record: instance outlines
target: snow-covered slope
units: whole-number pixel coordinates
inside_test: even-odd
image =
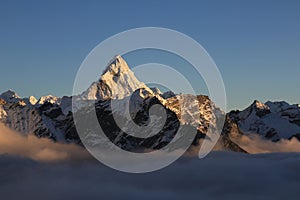
[[[134,91],[140,88],[144,88],[149,91],[150,89],[142,82],[137,79],[134,74],[129,68],[125,60],[121,56],[117,55],[111,60],[98,81],[92,83],[90,87],[86,91],[81,94],[82,98],[88,100],[111,99],[122,99],[127,96],[131,95]]]
[[[233,111],[229,114],[233,121],[237,123],[239,127],[245,134],[250,133],[257,133],[263,136],[272,140],[278,140],[283,138],[288,139],[295,135],[300,133],[300,109],[299,105],[290,105],[285,102],[269,102],[263,103],[256,100],[249,107],[242,111]]]
[[[34,134],[39,137],[45,137],[50,138],[57,141],[65,141],[64,135],[64,131],[58,127],[59,121],[64,120],[67,116],[62,113],[60,106],[61,102],[61,98],[50,95],[42,97],[37,101],[35,97],[31,96],[24,98],[22,98],[13,91],[9,90],[0,95],[0,122],[13,129],[25,135]]]
[[[99,79],[91,84],[89,88],[81,94],[70,97],[57,97],[50,95],[41,97],[38,101],[35,97],[21,98],[11,90],[0,95],[0,122],[26,135],[32,133],[40,137],[47,137],[57,141],[81,143],[75,127],[72,110],[72,101],[80,102],[75,112],[81,114],[88,120],[90,106],[95,106],[99,123],[108,132],[108,136],[114,143],[127,150],[137,147],[152,148],[160,148],[173,139],[180,125],[184,126],[187,131],[197,130],[196,140],[202,140],[208,129],[216,130],[221,126],[225,115],[207,96],[200,95],[196,96],[183,94],[177,95],[170,91],[163,93],[156,88],[150,88],[138,80],[125,61],[121,56],[115,56],[109,63]],[[272,102],[262,103],[256,100],[251,106],[242,111],[232,111],[227,115],[224,128],[218,145],[223,149],[244,152],[241,148],[232,141],[232,137],[242,134],[257,133],[275,141],[280,139],[300,135],[300,105],[290,105],[284,102]],[[132,119],[138,125],[149,125],[157,135],[143,140],[129,137],[124,131],[119,128],[114,120],[113,113],[122,116],[129,103],[129,114],[122,118],[127,127],[136,127],[131,123]],[[166,120],[157,115],[150,119],[150,107],[157,104],[166,111]],[[98,141],[94,140],[93,135],[89,133],[90,141],[96,145]],[[166,123],[161,125],[161,121]]]
[[[52,138],[53,136],[47,129],[47,128],[44,123],[43,120],[42,116],[37,109],[30,104],[31,105],[26,105],[26,103],[22,100],[18,98],[18,102],[16,98],[12,101],[3,103],[0,107],[0,121],[9,127],[13,129],[26,135],[30,133],[35,133],[37,136],[42,137],[47,137]]]
[[[96,102],[97,115],[108,133],[108,137],[112,138],[115,143],[128,150],[135,147],[154,148],[162,147],[173,139],[178,129],[180,124],[184,126],[188,133],[191,129],[198,131],[198,139],[203,137],[209,126],[216,128],[217,125],[216,108],[209,98],[203,96],[177,95],[171,92],[163,93],[156,88],[151,89],[142,82],[137,79],[124,60],[121,56],[115,56],[110,62],[100,77],[98,81],[93,82],[89,88],[81,94],[71,97],[63,97],[61,98],[50,95],[44,96],[37,100],[33,96],[22,99],[14,92],[10,90],[1,95],[2,103],[0,106],[0,120],[9,127],[25,134],[33,133],[39,137],[47,137],[55,140],[80,143],[73,120],[72,109],[72,101],[76,100],[80,100],[82,104],[75,111],[82,114],[86,117],[89,113],[89,109],[86,105],[94,105],[86,102]],[[125,108],[129,104],[129,114],[125,119],[125,125],[128,127],[136,126],[130,122],[134,119],[134,122],[142,126],[148,124],[151,131],[158,134],[148,139],[142,139],[132,138],[132,140],[128,140],[128,135],[115,124],[112,113],[116,113],[122,116]],[[157,115],[151,115],[151,122],[149,116],[150,108],[155,104],[161,105],[160,109],[165,109],[167,118],[165,119]],[[232,142],[228,139],[225,143],[233,147]],[[97,143],[92,137],[90,142]],[[179,102],[184,106],[179,108]],[[239,151],[238,146],[234,149]],[[165,123],[160,126],[162,121]]]
[[[128,66],[124,59],[120,56],[115,56],[109,63],[100,77],[98,81],[96,81],[84,92],[80,95],[77,95],[73,97],[57,97],[50,95],[40,97],[39,100],[32,96],[24,98],[19,97],[14,91],[10,90],[0,95],[1,102],[0,109],[0,120],[9,127],[18,131],[24,134],[33,133],[40,137],[49,137],[59,141],[73,141],[78,142],[78,137],[73,122],[72,115],[69,114],[72,112],[72,99],[78,99],[87,101],[92,100],[99,100],[120,99],[130,98],[132,103],[130,107],[135,106],[136,113],[140,109],[139,106],[144,96],[138,99],[139,95],[132,95],[138,98],[136,99],[129,96],[138,89],[142,89],[151,95],[155,93],[143,83],[138,80]],[[85,105],[89,105],[83,102],[82,107],[77,108],[79,109],[84,108]],[[123,111],[124,107],[120,107],[120,111]]]
[[[102,102],[97,104],[98,113],[112,113],[123,114],[128,102],[130,102],[130,114],[137,124],[147,124],[152,126],[151,130],[155,130],[160,126],[159,122],[163,119],[157,118],[153,118],[151,122],[148,122],[149,116],[148,110],[154,102],[163,106],[168,110],[167,121],[163,129],[163,133],[158,130],[160,134],[154,141],[143,140],[138,142],[138,144],[147,144],[147,147],[155,148],[165,143],[170,142],[176,133],[179,123],[186,126],[190,126],[198,130],[200,135],[206,133],[210,125],[213,130],[217,129],[217,115],[224,114],[210,101],[208,97],[188,95],[177,95],[172,92],[167,92],[163,94],[156,88],[151,89],[137,79],[131,71],[126,63],[121,56],[116,56],[109,64],[98,81],[93,83],[81,96],[74,97],[89,100],[99,100]],[[104,128],[109,130],[114,137],[111,139],[122,148],[129,149],[137,145],[137,140],[128,141],[128,136],[114,124],[111,114],[101,115],[102,121],[106,121],[105,126],[110,123],[111,130],[108,126]],[[96,132],[95,137],[89,132],[88,136],[91,143],[95,144]],[[127,123],[125,123],[127,128],[132,126],[130,119],[126,118]],[[181,102],[183,107],[178,107]],[[112,105],[110,99],[114,99]],[[81,101],[79,105],[84,105]],[[157,120],[157,124],[152,122]]]
[[[37,104],[41,105],[46,103],[47,102],[53,104],[58,104],[60,100],[61,99],[52,95],[46,95],[48,96],[43,96],[38,100],[36,104]]]
[[[36,105],[38,101],[34,96],[30,96],[27,98],[28,97],[24,98],[23,97],[23,101],[28,105],[32,104],[30,105]]]

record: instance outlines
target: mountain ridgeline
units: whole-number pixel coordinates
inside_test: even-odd
[[[197,131],[196,137],[191,138],[194,146],[199,146],[206,137],[208,129],[216,130],[224,124],[223,131],[215,148],[225,150],[240,152],[246,152],[232,139],[244,134],[258,134],[267,139],[275,142],[281,139],[290,139],[294,137],[300,139],[300,105],[290,105],[284,102],[271,102],[263,103],[256,101],[243,111],[232,111],[225,115],[207,96],[201,95],[195,96],[191,95],[177,94],[170,92],[162,93],[158,88],[150,88],[145,84],[137,79],[121,56],[116,56],[110,62],[98,80],[92,83],[90,87],[81,94],[70,97],[65,97],[44,96],[37,100],[35,97],[21,98],[14,92],[10,90],[0,95],[0,122],[24,135],[33,134],[39,137],[49,138],[58,142],[62,142],[82,144],[74,123],[74,113],[84,116],[88,126],[90,114],[89,104],[83,103],[93,101],[98,121],[109,140],[124,150],[133,151],[139,151],[145,149],[159,149],[171,142],[180,128],[184,129],[183,133],[187,134],[191,131]],[[139,126],[151,126],[150,129],[156,133],[146,138],[134,137],[119,127],[115,120],[115,114],[125,122],[132,120]],[[155,105],[160,105],[159,112],[163,109],[166,114],[165,124],[159,129],[158,123],[163,120],[158,116],[154,118],[150,118],[151,108]],[[97,131],[89,134],[84,138],[94,145],[102,143],[96,139]],[[122,116],[126,103],[122,102],[129,102],[130,119]],[[83,102],[72,108],[72,100]],[[112,101],[118,101],[118,108],[112,108]],[[225,117],[225,123],[221,123],[219,116]],[[189,111],[193,106],[193,112]]]

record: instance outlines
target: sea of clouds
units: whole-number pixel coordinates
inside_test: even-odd
[[[206,200],[215,199],[241,200],[260,199],[266,200],[287,199],[300,199],[298,190],[300,183],[300,153],[292,153],[245,154],[229,152],[213,152],[203,159],[191,156],[184,157],[167,167],[159,171],[143,174],[128,174],[111,169],[94,160],[83,148],[72,145],[54,143],[46,139],[41,140],[34,137],[24,137],[2,126],[0,130],[0,187],[1,199],[41,199],[45,200],[56,199],[70,199],[74,200],[89,199],[150,199],[202,199]],[[240,142],[244,142],[243,146],[256,152],[274,150],[269,143],[251,146],[251,142],[258,140],[263,143],[263,139],[259,138],[243,137]],[[292,146],[295,144],[287,144]]]

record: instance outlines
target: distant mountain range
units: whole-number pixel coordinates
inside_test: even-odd
[[[71,97],[66,97],[44,96],[37,100],[35,97],[21,98],[15,92],[10,90],[0,95],[0,122],[13,129],[25,135],[30,134],[34,134],[38,137],[45,137],[60,142],[75,143],[82,144],[75,127],[72,110],[72,100],[80,100],[83,102],[95,101],[95,106],[98,119],[108,138],[117,145],[126,150],[134,151],[141,148],[156,149],[163,147],[173,139],[180,125],[186,129],[187,135],[190,130],[197,130],[197,135],[193,140],[193,145],[199,145],[205,136],[209,125],[216,129],[221,124],[217,116],[222,113],[226,118],[223,130],[217,146],[226,150],[241,152],[245,152],[239,145],[234,142],[233,138],[242,135],[252,134],[254,133],[274,142],[283,139],[290,139],[294,137],[300,139],[300,105],[290,105],[285,102],[269,102],[263,103],[256,101],[243,111],[232,111],[227,114],[223,113],[207,96],[201,95],[196,96],[180,94],[175,94],[170,91],[163,93],[158,88],[150,88],[145,84],[137,79],[128,66],[125,60],[120,56],[116,56],[110,62],[100,77],[98,81],[92,83],[90,87],[81,94]],[[130,115],[136,124],[143,126],[150,123],[157,134],[148,138],[136,138],[127,134],[117,126],[112,115],[111,100],[118,100],[122,106],[122,101],[129,100],[130,104]],[[166,121],[161,130],[157,130],[155,121],[149,123],[149,109],[156,104],[161,105],[166,111],[167,116]],[[87,106],[83,103],[75,108],[73,112],[83,113],[85,115],[89,113]],[[102,142],[93,140],[93,134],[89,134],[87,139],[96,144]],[[193,113],[187,112],[186,108],[191,106],[196,108]],[[119,108],[120,117],[124,108]],[[180,108],[179,101],[184,105]],[[157,118],[157,122],[161,119]]]

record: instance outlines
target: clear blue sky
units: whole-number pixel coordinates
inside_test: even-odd
[[[263,101],[270,100],[285,100],[291,103],[300,103],[300,1],[220,1],[125,1],[12,1],[0,1],[0,93],[11,88],[22,96],[34,95],[38,97],[50,93],[58,96],[71,94],[74,78],[81,63],[90,51],[99,43],[111,35],[136,27],[154,26],[170,28],[184,33],[195,39],[209,52],[221,71],[227,91],[229,109],[245,107],[255,99]]]

